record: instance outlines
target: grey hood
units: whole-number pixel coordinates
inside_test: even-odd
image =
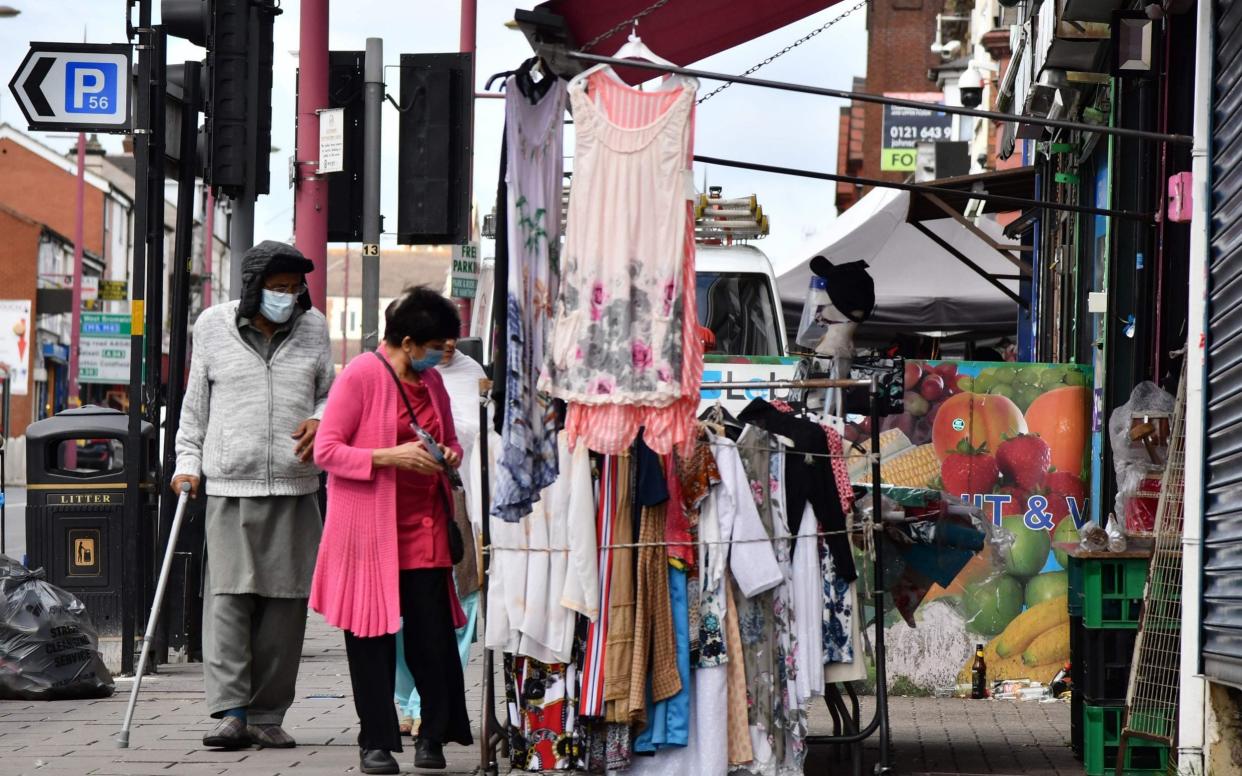
[[[264,278],[272,273],[295,272],[306,276],[314,270],[314,264],[294,247],[286,243],[270,240],[266,240],[246,251],[242,261],[242,288],[238,313],[240,317],[251,319],[259,312]],[[312,307],[309,292],[303,292],[297,301],[304,312]]]

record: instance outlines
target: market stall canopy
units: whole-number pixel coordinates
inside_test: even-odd
[[[639,19],[638,31],[645,44],[657,53],[678,65],[688,65],[788,25],[835,4],[838,0],[792,0],[776,3],[764,3],[751,0],[671,0]],[[609,56],[622,45],[631,31],[629,21],[652,6],[653,0],[609,0],[605,3],[582,0],[550,0],[529,11],[518,11],[514,17],[529,39],[539,24],[553,30],[557,25],[549,17],[560,17],[572,46],[583,46],[624,22],[623,28],[602,39],[589,52]],[[638,83],[654,77],[651,71],[618,70],[620,76],[630,83]],[[579,70],[585,66],[575,63]]]
[[[974,232],[950,216],[916,219],[911,199],[923,196],[907,191],[875,188],[831,223],[825,246],[813,255],[821,255],[836,263],[863,259],[875,281],[876,309],[863,329],[911,332],[947,332],[1014,333],[1020,304],[995,284],[1017,295],[1019,268],[987,241],[1004,242],[1000,225],[990,215],[981,218]],[[811,278],[810,256],[803,256],[776,267],[779,293],[787,312],[800,314]],[[962,260],[962,256],[992,277],[991,281]]]

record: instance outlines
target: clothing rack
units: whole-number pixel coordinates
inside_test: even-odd
[[[824,701],[834,721],[834,735],[807,735],[806,744],[830,745],[847,748],[851,755],[854,776],[863,776],[862,742],[874,735],[879,738],[879,758],[874,774],[892,774],[884,624],[883,545],[881,534],[884,528],[881,488],[874,485],[871,489],[873,520],[870,528],[874,534],[872,562],[873,568],[874,644],[876,676],[876,709],[871,721],[859,728],[859,698],[850,683],[844,685],[851,702],[848,709],[839,689],[832,685],[825,687]],[[869,388],[872,451],[880,448],[880,409],[882,397],[878,375],[865,379],[812,378],[768,381],[731,381],[703,383],[703,388],[738,389],[755,388],[778,389]],[[483,703],[480,742],[480,774],[499,776],[499,756],[508,756],[508,741],[495,709],[495,661],[491,649],[483,648]],[[480,379],[480,438],[482,529],[481,589],[480,610],[485,623],[487,615],[490,558],[490,500],[488,470],[489,405],[491,401],[492,381]],[[881,483],[881,462],[879,454],[871,457],[872,483]]]

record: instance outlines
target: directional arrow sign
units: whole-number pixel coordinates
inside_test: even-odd
[[[30,44],[30,50],[9,85],[32,130],[85,131],[122,133],[130,131],[131,116],[130,105],[131,64],[132,48],[127,44],[70,44],[37,42]]]

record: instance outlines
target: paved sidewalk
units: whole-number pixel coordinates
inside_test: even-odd
[[[297,698],[285,725],[301,746],[292,750],[211,751],[201,748],[201,736],[213,724],[204,714],[200,665],[171,665],[144,680],[128,750],[117,749],[113,740],[124,713],[131,682],[119,680],[116,694],[109,699],[83,702],[0,702],[0,774],[7,776],[283,776],[334,776],[357,773],[356,724],[342,638],[313,614],[304,650]],[[897,698],[891,702],[890,715],[899,774],[1023,774],[1054,776],[1083,772],[1068,751],[1069,704],[1052,704]],[[834,761],[830,748],[815,748],[808,759],[807,774],[848,774],[848,764]],[[474,774],[479,760],[478,749],[452,746],[447,748],[450,774]],[[477,724],[481,702],[481,669],[477,654],[467,674],[468,703]],[[831,733],[831,719],[819,704],[811,712],[810,726],[813,733]],[[412,774],[412,746],[397,759]],[[866,756],[873,763],[879,749],[870,741]],[[863,720],[870,719],[870,704],[864,703]]]

